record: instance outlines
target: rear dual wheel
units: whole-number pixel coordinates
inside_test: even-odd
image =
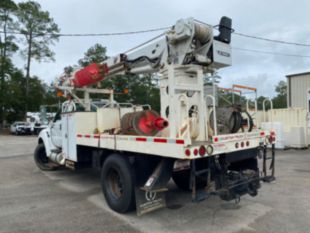
[[[113,210],[120,213],[124,213],[133,210],[135,207],[135,193],[134,172],[133,168],[129,161],[128,157],[117,154],[111,154],[105,161],[102,168],[101,175],[101,182],[102,190],[108,205]]]

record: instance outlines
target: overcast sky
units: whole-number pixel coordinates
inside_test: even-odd
[[[275,0],[271,1],[253,0],[249,1],[243,0],[193,0],[189,1],[173,0],[148,0],[144,1],[132,0],[115,0],[111,1],[89,0],[38,0],[44,10],[49,11],[54,20],[59,26],[62,33],[100,33],[132,31],[170,26],[174,24],[177,19],[182,18],[192,17],[211,24],[217,25],[222,15],[232,18],[235,31],[247,34],[274,39],[310,44],[310,13],[310,1],[304,0]],[[233,50],[233,66],[220,70],[219,73],[222,78],[220,86],[229,87],[233,84],[242,84],[257,87],[259,95],[265,95],[270,96],[274,95],[274,87],[281,80],[285,80],[285,75],[297,72],[310,71],[310,58],[288,57]],[[47,82],[51,81],[63,71],[63,67],[77,63],[87,49],[96,43],[100,43],[107,47],[108,55],[111,56],[125,51],[158,34],[153,33],[124,36],[96,37],[61,37],[52,49],[56,53],[55,62],[43,63],[33,62],[31,73],[38,76]],[[303,47],[278,44],[244,38],[235,35],[232,39],[232,46],[241,48],[252,49],[282,53],[310,56],[310,47]],[[24,67],[24,61],[17,55],[14,60],[20,68]]]

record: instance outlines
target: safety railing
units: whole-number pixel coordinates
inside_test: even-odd
[[[246,104],[246,112],[253,118],[251,119],[255,119],[255,116],[257,116],[258,108],[257,101],[255,98],[254,103],[254,113],[252,114],[250,114],[250,111],[249,104],[251,100],[249,99],[247,99]],[[250,123],[250,119],[251,118],[247,117],[247,124],[249,127]],[[257,124],[257,122],[254,123]]]
[[[184,135],[187,135],[188,139],[190,139],[190,121],[189,114],[186,114],[186,117],[185,124],[182,124],[182,119],[180,119],[182,116],[182,114],[179,114],[179,119],[180,125],[178,127],[178,137],[183,138],[184,138]],[[188,98],[185,94],[181,94],[178,98],[180,106],[181,106],[180,110],[182,109],[182,105],[184,102],[185,106],[186,112],[187,113],[189,109],[189,103]]]
[[[263,102],[263,118],[265,123],[267,118],[266,117],[266,107],[265,105],[268,100],[270,104],[270,108],[271,112],[273,109],[273,105],[272,101],[268,98],[266,98]],[[270,121],[273,122],[273,118],[271,113],[271,117]]]
[[[211,95],[207,95],[206,98],[206,99],[209,98],[212,100],[213,116],[213,126],[214,136],[217,136],[218,132],[217,134],[217,126],[216,109],[216,101],[215,97]],[[209,117],[207,117],[207,125],[209,125]],[[208,112],[207,116],[209,116],[208,105],[207,107],[207,114]],[[207,130],[207,138],[209,138],[209,133],[208,133],[209,131]]]

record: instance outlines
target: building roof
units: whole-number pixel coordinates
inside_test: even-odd
[[[295,77],[300,76],[306,75],[310,75],[310,71],[306,72],[297,73],[286,75],[287,78]]]

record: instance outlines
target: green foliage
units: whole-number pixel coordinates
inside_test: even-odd
[[[88,49],[84,55],[84,58],[80,59],[78,62],[79,65],[83,67],[85,67],[92,63],[101,63],[105,60],[107,59],[106,52],[106,47],[102,46],[103,45],[96,43],[98,44],[96,44]]]
[[[48,85],[44,83],[37,77],[30,77],[30,68],[31,58],[40,61],[53,59],[53,52],[49,49],[49,45],[53,44],[59,36],[54,34],[59,32],[58,27],[50,16],[48,12],[41,10],[41,6],[37,3],[32,1],[16,4],[11,0],[0,0],[0,29],[3,33],[0,34],[0,122],[0,126],[5,120],[11,122],[24,119],[26,111],[26,107],[30,111],[38,111],[41,104],[56,104],[58,100],[53,90]],[[27,65],[26,63],[27,72],[25,77],[22,71],[15,68],[12,62],[11,57],[18,49],[17,41],[15,37],[7,32],[13,30],[18,30],[25,35],[24,41],[26,48],[22,51],[27,59]],[[29,89],[29,98],[26,97]]]
[[[21,71],[17,70],[14,70],[11,74],[9,79],[6,83],[8,91],[7,94],[5,104],[6,113],[6,117],[8,122],[12,122],[18,120],[22,120],[25,114],[25,92],[23,88],[22,88],[25,84],[25,79]]]
[[[286,108],[287,106],[287,85],[285,81],[280,81],[276,87],[275,90],[277,92],[277,96],[272,99],[273,103],[273,107],[276,108]]]
[[[7,31],[16,29],[17,25],[13,18],[13,14],[17,10],[17,6],[13,1],[9,0],[0,0],[0,27],[2,32],[3,32],[0,36],[0,123],[4,121],[6,117],[5,113],[6,111],[5,101],[7,94],[7,89],[5,80],[10,74],[13,67],[10,57],[11,57],[13,53],[17,51],[18,47],[15,41],[15,37],[12,35],[8,35]]]
[[[54,60],[54,52],[48,47],[54,44],[58,39],[59,28],[47,11],[43,11],[39,3],[32,1],[28,1],[26,2],[22,2],[18,4],[18,9],[16,15],[19,21],[20,27],[20,32],[25,35],[24,42],[26,46],[21,52],[23,56],[27,59],[26,66],[26,97],[25,95],[26,101],[25,110],[28,111],[29,84],[30,72],[31,60],[34,59],[38,61],[43,61]]]
[[[50,50],[49,45],[54,44],[58,39],[59,28],[50,15],[48,11],[43,11],[39,3],[32,1],[28,1],[26,2],[22,2],[18,4],[18,9],[16,14],[19,20],[20,26],[20,32],[25,35],[25,40],[26,48],[22,51],[24,56],[32,58],[38,61],[47,60],[54,60],[54,53]]]
[[[104,80],[100,83],[102,88],[113,89],[115,93],[115,100],[120,103],[144,104],[148,104],[157,111],[160,111],[160,100],[159,89],[156,83],[151,75],[118,75]],[[84,57],[78,61],[79,65],[84,67],[92,63],[100,63],[104,62],[107,58],[106,51],[106,47],[99,44],[95,44],[95,45],[89,48],[84,55]],[[70,66],[64,68],[65,72],[68,73],[72,72],[72,67]],[[93,98],[99,98],[99,96],[94,95]],[[128,94],[123,92],[128,89]]]
[[[257,106],[258,110],[263,110],[263,103],[266,98],[265,96],[259,96],[257,99]],[[266,110],[269,110],[270,108],[270,104],[266,103],[265,106]]]
[[[157,110],[155,111],[160,111],[160,100],[159,89],[153,79],[151,75],[120,75],[107,79],[102,82],[102,88],[109,88],[114,90],[116,94],[115,95],[115,100],[120,103],[130,103],[140,105],[148,104],[151,105],[152,109]],[[129,93],[125,94],[123,91],[127,89]]]
[[[24,75],[20,70],[14,69],[11,73],[10,77],[6,79],[6,87],[8,91],[7,94],[5,104],[6,114],[8,122],[12,122],[18,120],[22,120],[25,115],[25,89],[20,87],[25,86],[26,81]],[[36,112],[39,111],[40,106],[43,105],[54,104],[58,102],[58,100],[54,92],[44,83],[37,77],[31,77],[29,80],[29,88],[30,94],[28,100],[28,111]]]
[[[247,100],[245,96],[241,96],[238,94],[234,94],[220,91],[218,93],[219,102],[219,106],[231,106],[232,104],[232,103],[245,106]]]
[[[9,0],[1,0],[0,5],[0,27],[3,34],[0,35],[0,48],[1,60],[4,59],[4,60],[9,58],[8,57],[12,55],[12,53],[16,52],[18,48],[17,44],[14,42],[15,38],[13,35],[8,35],[7,31],[10,30],[15,30],[18,26],[18,25],[14,19],[13,16],[17,9],[17,6],[13,1]],[[1,63],[2,64],[3,60]]]

